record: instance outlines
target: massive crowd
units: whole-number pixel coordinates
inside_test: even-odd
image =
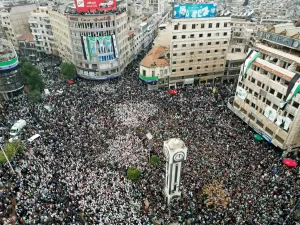
[[[296,224],[293,210],[299,197],[300,177],[298,168],[292,169],[283,166],[280,152],[264,141],[260,142],[253,141],[253,131],[223,105],[232,94],[233,86],[217,85],[217,93],[213,94],[210,87],[202,84],[193,88],[181,89],[177,95],[170,96],[166,90],[149,91],[137,78],[136,69],[138,65],[134,64],[121,78],[103,82],[78,80],[75,85],[68,86],[63,82],[48,83],[47,87],[51,93],[51,97],[45,97],[44,102],[38,105],[29,104],[26,94],[7,101],[1,114],[2,125],[10,127],[15,121],[22,118],[28,122],[23,134],[25,139],[37,133],[41,134],[41,138],[32,149],[14,157],[11,163],[17,173],[13,174],[7,164],[0,168],[0,224],[55,224],[64,225],[77,224],[150,225],[156,221],[166,225],[175,222],[182,224],[207,224],[292,225]],[[172,202],[171,215],[164,202],[163,192],[165,163],[162,151],[163,141],[173,137],[181,138],[188,148],[188,156],[183,168],[182,183],[182,199]],[[196,196],[203,191],[203,187],[212,182],[222,183],[230,200],[226,207],[209,208]],[[142,172],[141,178],[135,183],[126,178],[126,169],[131,166],[137,166]],[[148,159],[150,149],[160,157],[160,163],[155,166],[149,164]],[[154,136],[151,145],[145,138],[146,133],[150,133]]]

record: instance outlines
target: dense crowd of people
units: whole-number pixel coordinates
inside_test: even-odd
[[[293,214],[299,195],[300,180],[298,168],[293,169],[285,167],[282,163],[280,152],[264,141],[256,142],[253,138],[253,131],[233,114],[224,104],[233,93],[233,86],[218,85],[215,95],[209,86],[201,84],[192,88],[180,89],[178,94],[172,96],[165,90],[149,91],[137,78],[136,69],[139,65],[135,63],[121,78],[103,82],[78,80],[75,85],[69,86],[62,81],[46,85],[52,95],[44,98],[43,103],[36,105],[29,103],[25,94],[7,101],[1,114],[2,125],[9,127],[20,118],[26,120],[27,125],[23,133],[25,140],[38,132],[42,136],[34,146],[23,154],[16,156],[10,161],[16,173],[13,174],[7,164],[0,167],[0,224],[54,224],[65,225],[76,224],[151,225],[156,221],[162,224],[170,224],[174,222],[181,224],[204,224],[215,225],[219,224],[292,225],[296,224]],[[171,210],[165,205],[163,192],[165,163],[162,151],[163,141],[174,137],[182,139],[188,148],[188,155],[183,167],[182,180],[182,198],[172,202]],[[224,207],[207,207],[199,196],[204,186],[213,182],[221,183],[228,194],[229,203]],[[134,165],[141,170],[141,177],[136,183],[126,178],[126,170]],[[154,151],[160,160],[159,165],[150,165],[149,160],[149,151]],[[144,137],[148,133],[154,135],[151,143]]]

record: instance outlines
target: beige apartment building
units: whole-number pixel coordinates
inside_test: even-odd
[[[13,6],[4,8],[0,12],[1,20],[1,24],[5,33],[7,40],[11,42],[14,46],[17,51],[19,46],[18,39],[21,35],[26,34],[30,33],[29,24],[28,20],[31,13],[31,12],[37,8],[35,4],[30,4],[32,5]]]
[[[171,76],[169,81],[170,85],[177,84],[190,84],[202,82],[221,82],[224,74],[226,60],[226,56],[230,39],[231,30],[230,25],[230,17],[212,17],[210,18],[182,19],[174,19],[172,22],[172,34],[170,48],[170,62]]]
[[[53,53],[57,55],[64,60],[73,62],[73,56],[72,51],[71,38],[69,26],[67,17],[64,13],[64,10],[66,6],[67,5],[63,5],[49,11],[50,24],[51,24],[54,42],[55,44],[53,48],[52,49]]]
[[[52,31],[52,27],[50,23],[49,7],[41,7],[41,6],[37,9],[33,10],[29,18],[29,23],[32,35],[33,35],[35,43],[36,48],[39,55],[44,53],[47,54],[53,54],[54,43],[54,39]]]
[[[298,151],[300,144],[300,94],[294,89],[290,89],[297,86],[297,80],[300,75],[300,40],[282,35],[284,33],[276,34],[275,29],[271,32],[258,31],[258,37],[259,42],[255,43],[252,49],[261,55],[253,62],[244,76],[240,75],[238,84],[236,94],[228,103],[228,107],[245,122],[269,142],[287,152]],[[288,94],[292,92],[297,94],[293,98],[286,102]]]

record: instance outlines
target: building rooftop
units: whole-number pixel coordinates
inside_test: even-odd
[[[276,55],[276,57],[285,59],[287,61],[292,62],[296,62],[299,66],[300,64],[300,57],[285,52],[277,49],[275,49],[266,45],[258,43],[256,43],[254,47],[255,47],[264,52],[266,52],[270,54],[271,56],[272,54]]]
[[[33,42],[34,40],[33,35],[30,33],[26,34],[24,34],[17,39],[20,41],[24,41]]]
[[[159,31],[157,36],[154,41],[154,46],[164,46],[168,48],[170,47],[171,40],[172,34],[172,25],[171,23],[166,26],[166,29],[160,30]]]
[[[246,56],[246,54],[242,52],[237,52],[235,53],[227,53],[226,58],[228,60],[234,60],[232,61],[237,60],[244,60]]]
[[[154,67],[159,66],[157,67],[164,66],[168,66],[169,64],[169,63],[164,57],[168,50],[166,47],[160,46],[154,46],[151,50],[143,59],[140,64],[141,66],[148,67]]]

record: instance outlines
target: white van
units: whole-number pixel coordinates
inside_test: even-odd
[[[18,120],[12,127],[10,131],[10,135],[13,136],[17,136],[26,125],[26,121],[21,119],[22,120]]]
[[[28,145],[32,145],[39,137],[40,139],[40,134],[36,134],[31,137],[32,138],[27,139],[27,143]]]

